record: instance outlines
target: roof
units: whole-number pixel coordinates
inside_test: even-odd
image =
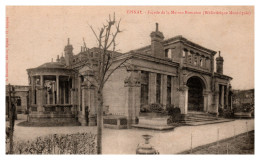
[[[56,69],[60,69],[58,68],[63,69],[65,68],[65,65],[59,62],[48,62],[46,63],[45,63],[37,67],[37,69],[46,68],[47,69],[48,68],[49,69],[51,68]]]
[[[170,42],[177,41],[182,41],[186,43],[201,49],[215,54],[216,52],[216,51],[209,49],[193,42],[189,40],[181,35],[176,35],[178,36],[175,36],[171,38],[163,40],[163,44],[166,44]],[[150,49],[151,45],[147,45],[149,46],[140,47],[142,48],[135,49],[135,51],[142,51],[148,49]]]

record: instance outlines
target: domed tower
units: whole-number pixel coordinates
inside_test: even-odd
[[[223,63],[224,61],[223,56],[222,58],[220,54],[222,53],[219,51],[219,55],[216,59],[216,63],[217,73],[222,74],[223,74]]]
[[[162,43],[164,39],[164,37],[163,33],[159,31],[158,27],[158,23],[156,23],[156,30],[150,34],[151,40],[151,52],[153,56],[158,57],[163,57],[164,55],[164,50],[163,43]]]
[[[72,65],[71,64],[71,63],[73,59],[73,47],[70,43],[70,39],[68,37],[68,43],[65,47],[64,50],[65,56],[65,60],[66,66]]]

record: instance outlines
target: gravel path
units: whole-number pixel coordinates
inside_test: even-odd
[[[169,131],[156,131],[141,129],[130,129],[120,130],[110,129],[104,128],[103,133],[103,154],[135,154],[136,147],[139,143],[143,143],[143,139],[141,136],[144,134],[149,134],[153,136],[150,142],[161,154],[174,154],[190,149],[191,145],[191,132],[192,134],[193,143],[193,148],[198,146],[203,145],[217,141],[217,134],[219,128],[219,139],[223,139],[234,136],[234,134],[238,134],[246,132],[248,127],[248,131],[254,130],[254,119],[244,119],[240,120],[237,120],[230,122],[221,123],[198,126],[186,126],[178,127],[173,130]],[[14,140],[26,140],[33,139],[39,136],[42,136],[50,134],[65,134],[81,132],[89,132],[96,133],[96,127],[79,126],[61,127],[29,127],[15,126]],[[16,124],[22,121],[23,120],[17,120]]]

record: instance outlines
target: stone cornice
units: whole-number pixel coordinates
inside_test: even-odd
[[[187,69],[186,70],[198,73],[203,74],[210,76],[211,76],[211,72],[210,71],[206,71],[200,70],[190,67],[183,67],[183,70]]]
[[[139,52],[131,51],[133,52],[129,52],[123,55],[118,57],[118,60],[128,58],[136,59],[140,59],[153,62],[161,64],[163,64],[175,67],[179,67],[179,63],[171,61],[170,59],[166,58],[160,58],[145,54],[141,52]]]
[[[216,72],[214,73],[214,77],[222,79],[230,80],[234,79],[232,77],[225,75],[220,74]]]

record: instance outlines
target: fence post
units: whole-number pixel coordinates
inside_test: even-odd
[[[227,154],[229,154],[229,146],[227,142]]]
[[[218,127],[217,134],[217,154],[219,154],[219,129]]]
[[[247,136],[248,138],[248,122],[246,120],[246,126]]]
[[[234,133],[234,140],[236,136],[235,129],[235,125],[233,125]]]
[[[192,138],[192,132],[191,134],[191,147],[190,152],[192,155],[192,140],[193,136]]]

